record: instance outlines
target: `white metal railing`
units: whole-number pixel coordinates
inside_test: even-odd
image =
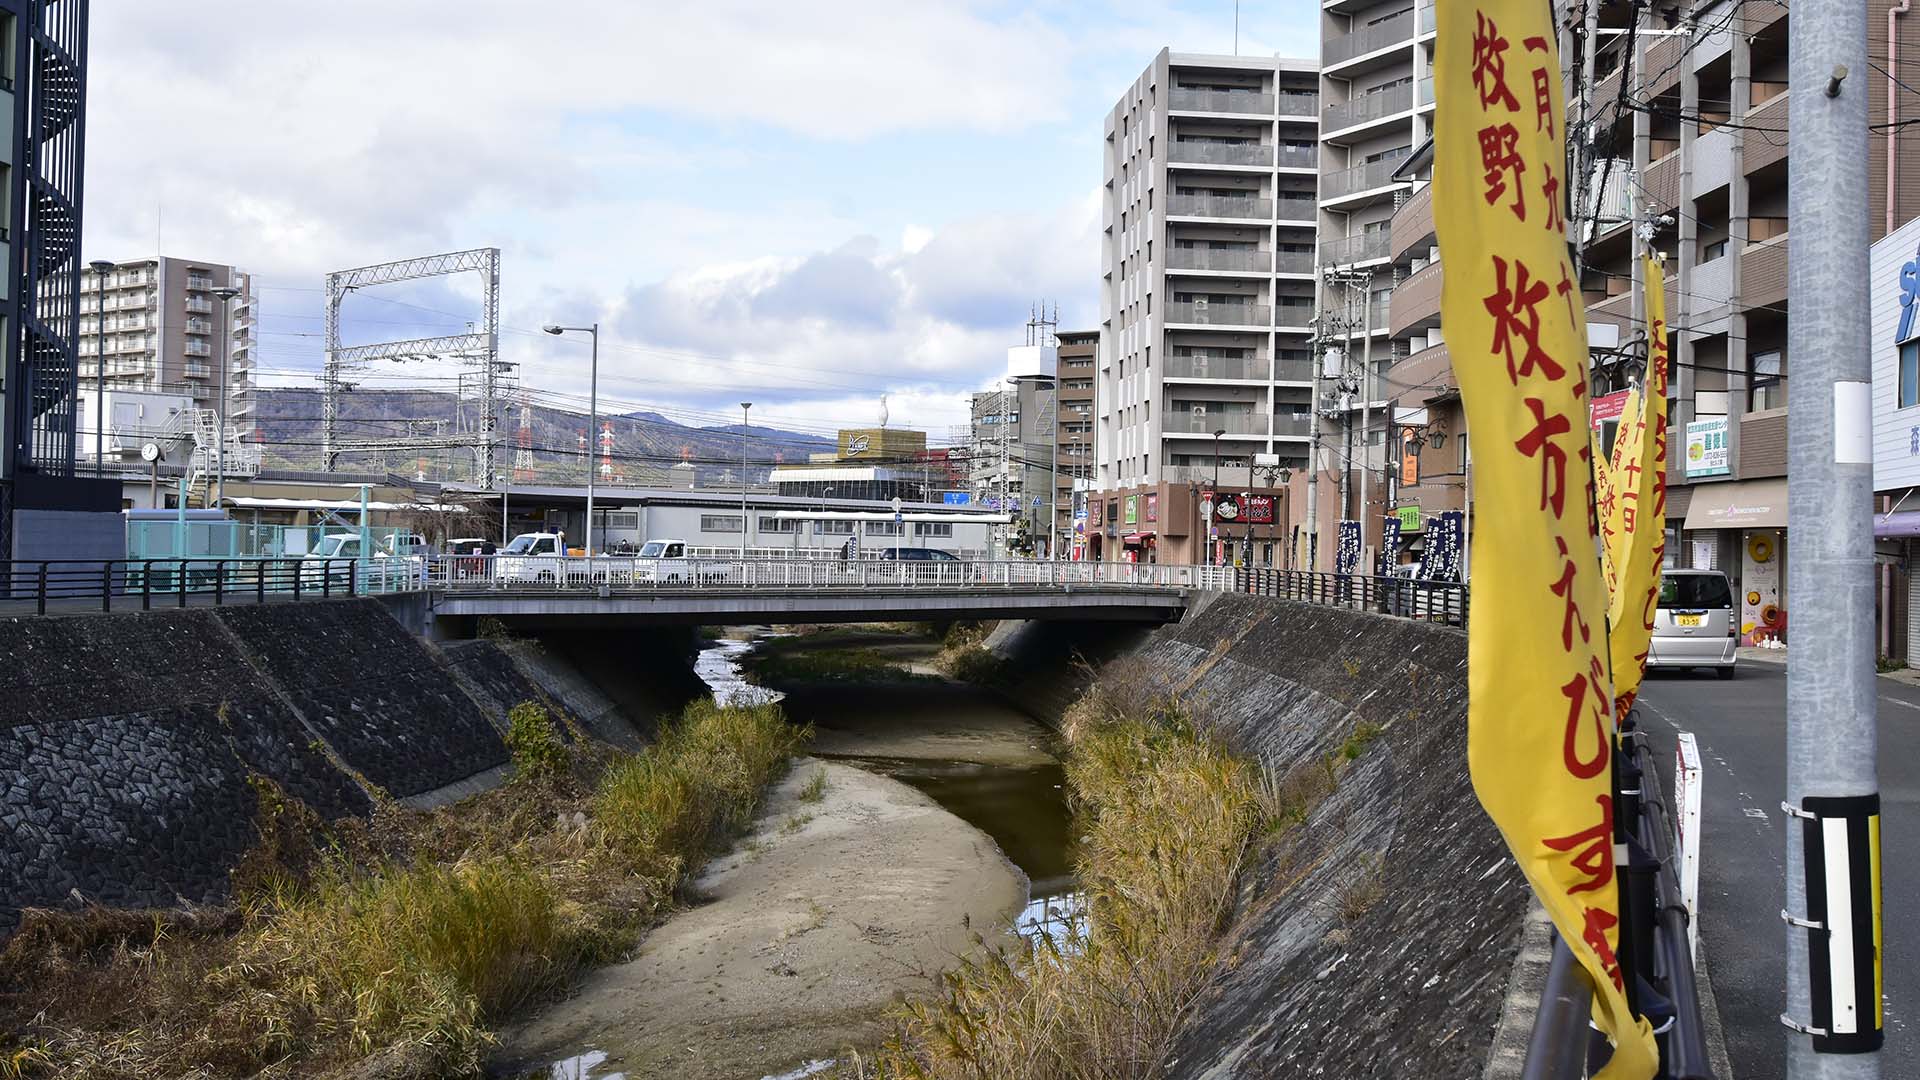
[[[459,592],[531,593],[584,590],[612,593],[768,589],[782,591],[865,589],[995,590],[1023,588],[1147,587],[1225,591],[1237,588],[1236,568],[1165,564],[1004,560],[839,559],[835,558],[749,559],[692,556],[654,559],[624,556],[449,555],[408,562],[416,572],[361,576],[372,591],[409,591],[422,588]]]

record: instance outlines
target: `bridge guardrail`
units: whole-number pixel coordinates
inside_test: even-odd
[[[1141,564],[1016,560],[958,561],[714,558],[697,557],[652,559],[626,556],[475,556],[439,556],[429,560],[420,581],[424,587],[452,592],[647,591],[678,590],[918,588],[961,589],[1066,586],[1154,587],[1233,591],[1240,587],[1236,568],[1172,564]]]
[[[168,605],[258,603],[270,600],[350,596],[374,587],[387,592],[420,578],[420,562],[407,559],[369,560],[302,558],[69,560],[34,561],[0,560],[0,611],[30,607],[36,615],[51,610],[91,610],[95,601],[103,612],[137,605],[142,609]]]

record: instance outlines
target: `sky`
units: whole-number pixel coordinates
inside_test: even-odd
[[[654,410],[694,425],[733,422],[750,399],[754,422],[819,433],[876,422],[884,393],[893,425],[928,428],[938,439],[967,418],[966,394],[992,384],[1036,303],[1058,304],[1062,330],[1097,327],[1102,121],[1114,102],[1163,45],[1185,52],[1233,52],[1234,2],[793,2],[610,0],[197,0],[192,4],[94,0],[85,213],[85,258],[133,259],[155,253],[239,265],[257,275],[263,383],[317,386],[324,274],[329,271],[465,248],[502,248],[502,353],[530,388],[586,403],[587,342],[539,334],[544,323],[601,324],[599,393],[604,411]],[[478,279],[467,275],[353,294],[343,306],[343,337],[351,343],[461,332],[475,315]],[[1240,6],[1240,53],[1313,56],[1318,36],[1311,0],[1247,1]],[[366,375],[368,386],[430,385],[446,373],[389,364]]]

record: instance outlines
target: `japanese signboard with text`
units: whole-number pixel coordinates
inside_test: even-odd
[[[1718,416],[1693,420],[1686,425],[1686,476],[1691,477],[1730,475],[1727,416]]]
[[[1469,626],[1468,760],[1474,788],[1540,901],[1595,988],[1594,1020],[1617,1046],[1597,1080],[1647,1080],[1656,1070],[1651,1027],[1628,1009],[1619,959],[1619,884],[1614,863],[1612,756],[1615,728],[1606,618],[1608,598],[1600,564],[1594,502],[1585,311],[1567,247],[1565,121],[1561,67],[1551,6],[1538,0],[1437,0],[1433,201],[1436,235],[1446,260],[1441,315],[1475,448],[1474,518],[1495,524],[1475,537],[1474,617]]]

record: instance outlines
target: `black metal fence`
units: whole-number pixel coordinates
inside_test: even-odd
[[[265,603],[273,600],[354,596],[364,583],[357,559],[269,558],[23,561],[0,560],[0,610],[41,614],[90,610],[108,610],[201,604]]]
[[[1468,622],[1469,588],[1466,584],[1387,576],[1370,576],[1262,568],[1241,568],[1239,591],[1260,595],[1330,606],[1335,606],[1462,627]]]
[[[1645,736],[1629,717],[1616,758],[1616,824],[1630,856],[1620,870],[1623,883],[1620,953],[1623,972],[1633,975],[1629,1001],[1654,1027],[1660,1058],[1659,1080],[1713,1080],[1689,933],[1689,915],[1682,896],[1674,850],[1674,823]],[[1584,973],[1558,936],[1530,1043],[1522,1080],[1579,1080],[1605,1063],[1611,1052],[1589,1024],[1591,992]]]

